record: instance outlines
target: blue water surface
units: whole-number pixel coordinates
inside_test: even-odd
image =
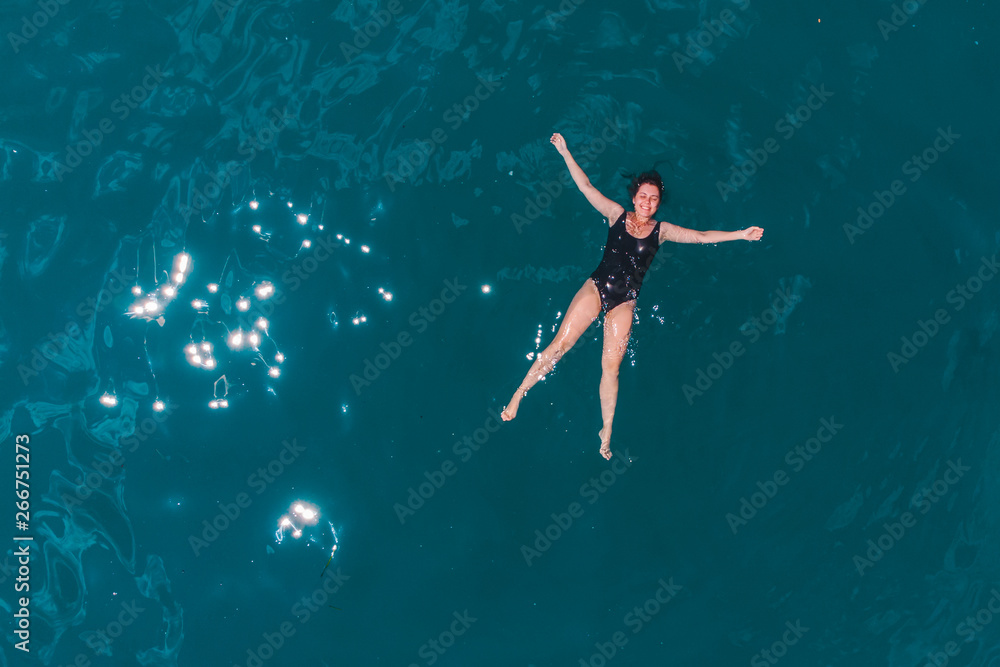
[[[996,184],[998,5],[985,0],[846,3],[660,0],[633,3],[484,1],[12,0],[0,3],[0,207],[0,508],[0,665],[349,665],[618,666],[635,665],[1000,666],[1000,338]],[[665,244],[644,282],[621,375],[610,462],[598,456],[602,331],[599,319],[502,426],[503,408],[600,259],[608,227],[575,186],[549,137],[559,131],[594,187],[629,209],[628,174],[656,168],[670,191],[656,218],[694,230],[765,229],[759,243]]]

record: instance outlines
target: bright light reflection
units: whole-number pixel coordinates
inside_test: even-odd
[[[242,312],[246,312],[250,307],[250,301],[246,297],[242,297],[236,301],[236,308]]]
[[[370,247],[366,245],[362,245],[361,248],[362,252],[365,253],[370,253]]]
[[[301,213],[296,216],[297,218],[297,222],[301,225],[305,225],[308,221],[308,215],[303,213]]]
[[[118,400],[116,396],[112,394],[106,392],[99,399],[100,403],[106,407],[114,407],[118,404]]]
[[[481,289],[484,294],[487,294],[491,292],[491,286],[487,285],[482,285]]]
[[[275,290],[273,284],[267,281],[263,281],[255,289],[255,295],[260,300],[265,300],[272,296]]]
[[[215,368],[215,359],[212,355],[212,344],[207,341],[202,341],[201,345],[197,345],[190,343],[184,347],[184,351],[188,354],[188,363],[194,366],[199,366],[210,370]]]
[[[138,296],[142,294],[142,290],[140,286],[136,285],[132,287],[131,291],[133,295]]]
[[[285,357],[284,357],[283,353],[278,352],[277,354],[276,352],[275,358],[276,362],[281,363],[283,362]]]
[[[255,201],[257,200],[253,200],[249,202],[249,206],[251,210],[257,210],[259,206],[259,202]]]
[[[278,529],[275,534],[277,542],[282,543],[286,531],[290,532],[293,538],[298,539],[302,536],[304,527],[316,525],[321,517],[317,505],[304,501],[296,501],[278,521]],[[331,523],[330,527],[335,543],[337,542],[336,532]],[[331,558],[336,549],[336,543],[331,552]],[[311,541],[315,541],[314,537]]]
[[[165,404],[162,400],[158,400],[154,401],[153,406],[153,410],[156,412],[162,412],[165,408]]]
[[[240,349],[243,345],[243,334],[242,330],[238,329],[231,333],[228,339],[228,344],[231,349]]]
[[[207,288],[210,293],[215,293],[219,290],[219,285],[215,283],[211,283],[207,285]]]

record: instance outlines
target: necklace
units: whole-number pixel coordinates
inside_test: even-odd
[[[632,235],[638,237],[642,234],[640,233],[645,230],[647,225],[639,223],[636,218],[634,213],[630,213],[627,217],[626,223],[632,222],[632,226],[631,230],[629,230]]]

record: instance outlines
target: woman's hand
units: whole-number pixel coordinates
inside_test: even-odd
[[[555,147],[558,152],[562,155],[568,152],[567,145],[562,135],[558,133],[554,133],[550,139],[550,141]]]
[[[748,241],[757,241],[762,237],[763,229],[759,227],[753,226],[740,231],[739,233],[741,238]]]

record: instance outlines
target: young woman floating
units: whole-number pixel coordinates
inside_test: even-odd
[[[600,394],[603,426],[599,433],[601,442],[600,453],[606,460],[611,458],[610,442],[613,419],[617,401],[619,368],[629,341],[635,305],[645,274],[661,244],[666,241],[678,243],[715,243],[739,240],[755,241],[761,238],[764,229],[757,226],[734,232],[692,230],[652,219],[660,203],[664,188],[659,174],[654,171],[644,173],[634,178],[628,188],[634,208],[631,212],[603,195],[595,188],[571,155],[562,136],[556,132],[550,140],[565,161],[575,183],[591,205],[607,219],[609,230],[603,257],[598,267],[573,298],[554,340],[537,356],[525,377],[501,415],[505,421],[514,420],[521,400],[530,388],[551,371],[560,358],[572,347],[601,311],[605,313]]]

